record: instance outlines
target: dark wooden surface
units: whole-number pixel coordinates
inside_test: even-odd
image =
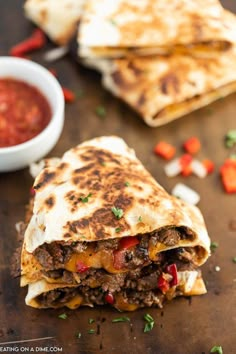
[[[153,129],[144,125],[137,115],[121,102],[102,89],[99,75],[78,65],[72,55],[51,65],[58,70],[60,83],[78,92],[82,90],[85,94],[74,103],[66,106],[66,119],[63,134],[50,156],[60,156],[67,149],[87,139],[97,136],[115,134],[124,138],[129,145],[135,149],[138,156],[147,168],[169,192],[177,182],[185,182],[201,194],[199,206],[203,212],[212,241],[218,242],[219,246],[204,266],[203,271],[208,290],[206,295],[189,299],[179,298],[166,305],[163,310],[155,309],[147,309],[128,314],[132,322],[112,324],[110,320],[121,315],[109,307],[91,309],[82,308],[75,311],[63,310],[36,310],[26,306],[24,300],[27,290],[19,288],[19,279],[12,279],[10,275],[10,260],[17,245],[15,223],[24,218],[24,208],[28,199],[28,193],[32,180],[27,169],[12,173],[0,174],[0,343],[45,337],[54,337],[51,339],[15,344],[20,352],[28,350],[42,352],[53,350],[66,354],[83,353],[124,353],[197,354],[208,353],[213,345],[222,345],[225,354],[236,354],[236,264],[231,261],[236,255],[236,195],[225,195],[220,182],[218,168],[229,153],[223,143],[223,137],[228,130],[236,127],[236,109],[235,94],[161,128]],[[155,143],[161,139],[167,140],[180,148],[183,141],[193,135],[197,135],[203,143],[201,157],[207,156],[215,161],[217,170],[214,174],[202,180],[192,176],[186,180],[180,177],[169,179],[165,177],[163,170],[164,162],[153,155],[152,150]],[[23,0],[0,0],[0,55],[7,55],[10,47],[30,34],[33,26],[24,18],[22,8]],[[143,333],[144,322],[142,317],[148,312],[155,318],[155,326],[151,333]],[[107,108],[107,116],[103,119],[96,116],[95,109],[99,104]],[[32,55],[32,59],[48,67],[41,57],[45,49]],[[236,12],[236,4],[234,0],[222,2],[229,9]],[[58,315],[65,312],[69,317],[65,320],[58,319]],[[90,327],[96,330],[96,334],[87,334]],[[0,345],[0,352],[11,345],[7,345]],[[95,319],[95,323],[88,324],[89,317]],[[78,331],[82,334],[80,339],[76,338]],[[215,271],[216,266],[220,266],[220,272]],[[48,49],[54,46],[48,43]],[[37,349],[42,346],[44,350]]]

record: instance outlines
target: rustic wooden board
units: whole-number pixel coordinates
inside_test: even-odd
[[[141,310],[128,315],[132,322],[112,324],[111,319],[120,316],[118,312],[108,307],[91,309],[85,308],[74,311],[64,310],[36,310],[25,306],[24,299],[27,290],[19,288],[19,280],[10,278],[10,260],[18,242],[16,238],[15,223],[24,218],[24,206],[26,205],[32,180],[27,169],[12,173],[0,174],[0,313],[0,352],[8,351],[15,346],[1,343],[47,337],[54,338],[15,344],[20,353],[28,350],[40,352],[62,352],[66,354],[81,353],[116,353],[207,354],[214,345],[222,345],[225,354],[236,353],[236,266],[231,259],[236,256],[236,196],[225,194],[221,185],[218,172],[202,180],[195,177],[166,179],[163,170],[164,162],[153,155],[152,150],[156,142],[161,139],[167,140],[180,148],[183,141],[188,137],[196,134],[203,143],[201,157],[207,156],[215,161],[217,169],[229,153],[224,146],[223,137],[228,130],[236,127],[235,109],[236,111],[235,94],[161,128],[153,129],[145,126],[138,116],[125,105],[101,88],[99,75],[78,65],[72,55],[53,64],[59,74],[60,82],[76,91],[83,91],[84,95],[73,104],[66,106],[66,120],[64,130],[60,140],[49,156],[59,156],[67,149],[85,140],[96,136],[115,134],[124,138],[129,145],[135,149],[138,156],[147,168],[169,192],[177,182],[185,182],[201,194],[199,206],[203,212],[212,241],[219,242],[219,247],[204,266],[203,271],[208,290],[207,296],[177,299],[166,305],[163,310],[155,309]],[[10,47],[30,34],[33,26],[24,18],[22,8],[23,1],[0,1],[0,55],[7,55]],[[143,333],[144,324],[143,315],[148,312],[155,318],[155,327],[150,333]],[[99,104],[107,108],[107,115],[103,120],[95,115],[95,109]],[[43,50],[32,55],[32,59],[46,66],[42,58]],[[236,3],[232,1],[222,1],[226,7],[236,12]],[[69,316],[66,320],[59,319],[58,315],[64,312]],[[96,330],[95,334],[88,334],[90,327]],[[95,319],[95,323],[89,324],[89,318]],[[78,331],[82,334],[80,339],[76,338]],[[216,266],[220,266],[220,272],[215,271]],[[48,48],[54,46],[49,42]]]

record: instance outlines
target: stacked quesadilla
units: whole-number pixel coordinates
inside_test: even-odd
[[[173,0],[169,1],[161,0],[62,0],[55,5],[56,0],[27,0],[25,6],[26,16],[42,27],[46,32],[56,43],[63,44],[67,42],[75,31],[75,26],[79,21],[78,40],[79,45],[78,54],[83,64],[98,69],[102,74],[102,81],[105,87],[132,107],[142,117],[146,124],[155,127],[162,125],[210,103],[235,91],[236,53],[235,49],[236,37],[236,19],[235,15],[224,9],[218,0]]]
[[[207,259],[210,253],[210,240],[201,214],[199,209],[169,195],[153,178],[122,139],[113,136],[96,138],[81,144],[65,153],[61,159],[49,161],[34,181],[35,196],[32,202],[31,215],[25,229],[21,261],[21,286],[28,285],[26,304],[38,308],[57,308],[65,306],[72,309],[85,305],[89,306],[109,304],[122,311],[132,311],[142,307],[151,306],[162,307],[164,301],[179,296],[197,295],[204,294],[206,290],[202,277],[200,267]]]

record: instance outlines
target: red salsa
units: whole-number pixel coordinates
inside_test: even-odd
[[[0,79],[0,147],[7,147],[17,145],[27,141],[39,134],[48,124],[51,118],[51,109],[47,100],[38,89],[30,85],[25,82],[16,80],[11,78]]]

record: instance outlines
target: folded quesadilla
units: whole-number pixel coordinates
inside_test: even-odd
[[[236,47],[233,48],[213,58],[199,58],[181,54],[175,54],[167,56],[158,56],[140,57],[116,59],[90,59],[84,60],[85,65],[98,69],[102,74],[103,85],[115,95],[121,98],[141,115],[147,125],[154,127],[160,126],[208,104],[235,91],[236,89]]]
[[[110,304],[119,310],[134,310],[138,308],[152,305],[161,307],[164,301],[179,296],[204,294],[206,290],[199,267],[206,261],[210,253],[209,247],[210,242],[203,218],[199,209],[169,195],[154,179],[136,157],[134,152],[120,138],[112,136],[97,138],[83,143],[65,153],[57,163],[47,164],[35,179],[34,186],[35,194],[33,202],[32,215],[25,230],[21,262],[21,286],[28,285],[26,304],[38,308],[55,308],[66,306],[73,309],[83,305],[89,306]]]
[[[170,1],[162,0],[132,0],[128,1],[122,0],[88,0],[85,4],[82,18],[80,23],[78,36],[79,48],[79,55],[82,57],[95,58],[100,57],[111,58],[131,55],[146,55],[180,53],[184,52],[204,56],[213,55],[229,48],[236,40],[236,20],[235,15],[223,9],[223,8],[218,0],[174,0]]]
[[[26,17],[32,21],[44,31],[48,35],[51,40],[60,45],[64,45],[68,43],[71,38],[75,35],[77,28],[78,23],[82,12],[83,5],[86,0],[26,0],[24,7]]]

